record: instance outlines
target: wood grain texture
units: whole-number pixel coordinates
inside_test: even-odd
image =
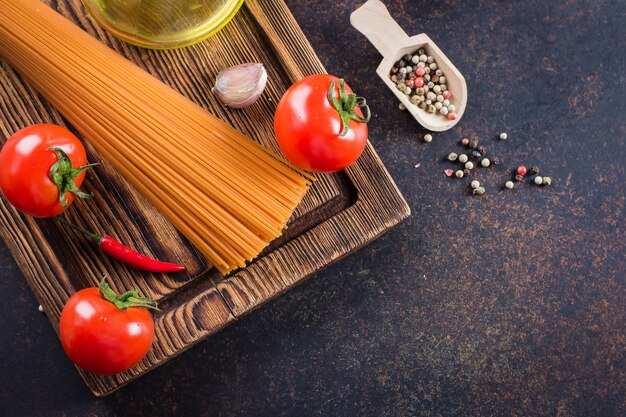
[[[223,279],[179,233],[91,147],[85,137],[89,160],[103,165],[88,175],[83,189],[96,195],[92,201],[78,201],[62,216],[89,229],[103,231],[148,255],[185,264],[189,272],[174,274],[150,274],[130,269],[104,256],[81,238],[50,219],[33,219],[14,210],[4,199],[0,200],[0,233],[56,331],[62,306],[76,290],[96,284],[105,272],[117,291],[133,288],[159,301],[162,312],[155,316],[156,336],[152,349],[143,361],[129,371],[108,378],[79,371],[94,395],[105,395],[178,354],[252,309],[282,293],[314,272],[374,239],[409,215],[409,209],[369,143],[360,161],[344,172],[320,176],[293,216],[284,234],[247,267]],[[50,2],[61,13],[109,46],[206,109],[270,148],[278,150],[273,134],[272,121],[275,105],[291,83],[308,74],[325,71],[282,0],[247,1],[233,21],[217,34],[206,41],[189,48],[171,51],[144,50],[127,45],[113,38],[92,23],[78,0]],[[3,141],[20,128],[35,123],[46,122],[67,125],[59,114],[52,108],[10,68],[4,62],[0,70],[0,113]],[[244,112],[226,108],[210,92],[215,75],[224,67],[251,61],[264,62],[270,80],[262,98]]]

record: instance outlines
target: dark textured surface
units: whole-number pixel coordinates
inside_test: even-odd
[[[386,2],[392,13],[409,34],[426,31],[468,79],[469,105],[463,120],[453,131],[435,135],[431,145],[419,141],[423,132],[411,117],[397,110],[395,99],[374,73],[380,57],[361,35],[349,26],[349,13],[362,2],[287,1],[328,71],[345,77],[374,109],[370,138],[411,206],[414,216],[389,234],[144,377],[104,399],[93,398],[65,356],[56,337],[4,245],[0,243],[0,289],[6,300],[0,304],[1,416],[154,416],[158,415],[255,416],[455,416],[476,415],[617,416],[625,414],[625,239],[624,122],[626,89],[623,77],[626,7],[623,1],[503,2]],[[445,178],[443,155],[463,150],[456,144],[461,135],[476,136],[503,164],[475,174],[489,192],[478,199],[463,189],[468,181]],[[500,189],[512,168],[521,163],[538,166],[555,180],[551,188],[539,188],[525,183],[510,191]],[[501,130],[509,133],[509,141],[499,142],[493,138]]]

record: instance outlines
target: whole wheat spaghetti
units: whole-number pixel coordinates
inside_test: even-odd
[[[79,130],[106,159],[201,251],[220,272],[225,274],[257,256],[270,241],[280,235],[288,219],[310,185],[311,177],[278,159],[266,149],[209,113],[122,57],[37,0],[0,0],[0,54]]]

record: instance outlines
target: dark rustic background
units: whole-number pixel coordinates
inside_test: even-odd
[[[286,0],[328,71],[346,78],[357,92],[366,97],[374,112],[370,128],[372,142],[413,209],[413,217],[376,242],[318,274],[299,287],[106,398],[94,399],[65,355],[55,335],[4,245],[0,242],[0,356],[0,416],[400,416],[617,416],[626,414],[625,325],[625,130],[626,4],[622,1],[386,1],[392,14],[410,35],[425,31],[466,76],[470,100],[463,120],[454,130],[436,135],[432,144],[421,143],[422,130],[410,116],[397,110],[397,102],[374,72],[381,57],[349,24],[349,15],[362,1]],[[503,164],[475,174],[489,192],[478,199],[464,189],[468,181],[447,179],[441,171],[451,165],[441,160],[449,151],[462,152],[457,142],[461,136],[477,137]],[[553,186],[542,189],[525,183],[508,192],[500,187],[518,164],[537,165],[554,179]],[[506,143],[494,139],[501,130],[510,134]]]

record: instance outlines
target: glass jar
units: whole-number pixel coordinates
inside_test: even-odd
[[[243,0],[82,0],[89,13],[98,23],[115,36],[125,41],[138,46],[157,49],[166,49],[187,46],[205,39],[218,31],[230,21],[242,5]]]

